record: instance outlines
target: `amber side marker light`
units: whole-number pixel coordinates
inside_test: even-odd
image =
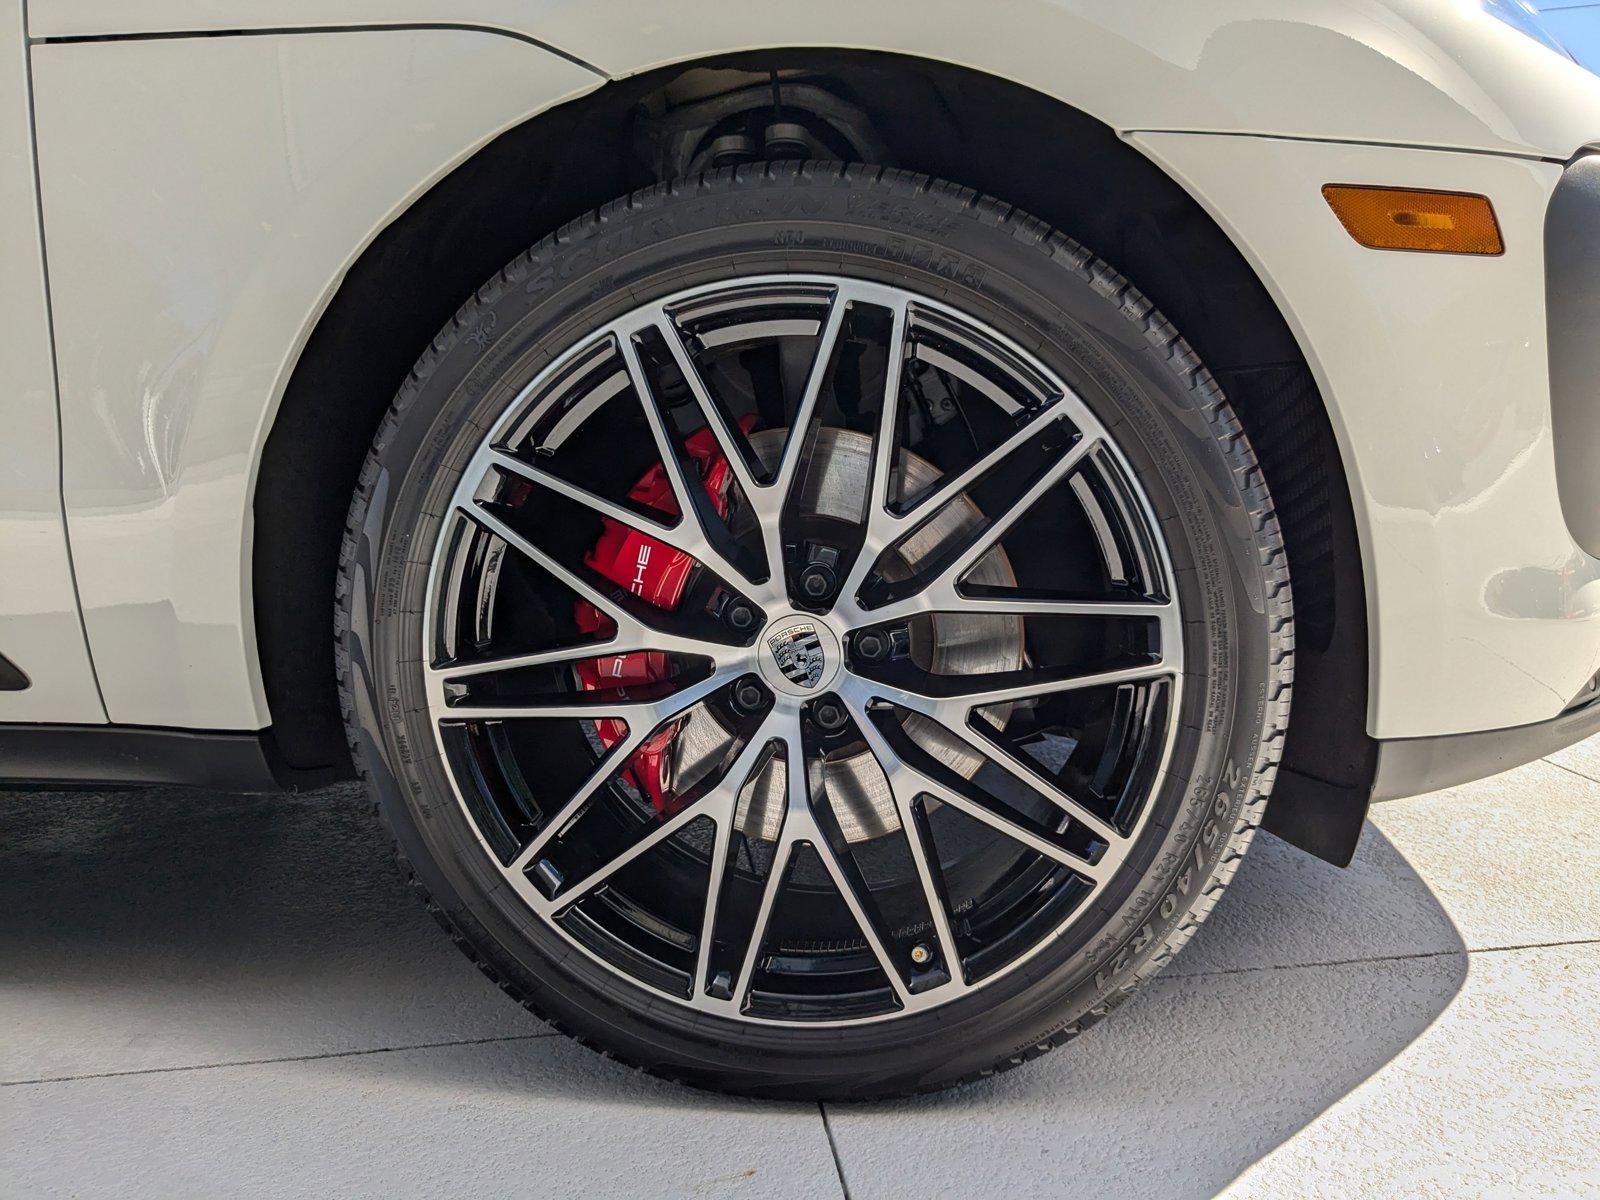
[[[1500,255],[1504,248],[1494,211],[1487,197],[1477,194],[1330,184],[1322,187],[1322,194],[1347,231],[1361,245],[1377,249],[1480,255]]]

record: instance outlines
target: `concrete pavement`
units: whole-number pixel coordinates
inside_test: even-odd
[[[697,1094],[636,1075],[549,1033],[492,988],[456,953],[402,885],[353,788],[286,799],[179,792],[0,795],[0,1195],[504,1195],[636,1197],[1163,1196],[1600,1196],[1600,739],[1494,780],[1378,808],[1353,868],[1338,872],[1263,836],[1215,916],[1162,978],[1089,1035],[1018,1072],[942,1096],[870,1106],[760,1105]]]

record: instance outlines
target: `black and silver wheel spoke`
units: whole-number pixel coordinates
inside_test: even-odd
[[[521,555],[532,561],[582,599],[603,613],[617,628],[616,644],[608,642],[602,647],[609,652],[619,652],[623,647],[655,649],[668,652],[703,653],[719,644],[682,636],[671,631],[665,614],[652,614],[651,620],[643,619],[644,606],[637,603],[625,592],[592,578],[588,572],[564,565],[479,502],[467,501],[458,507],[465,517],[494,535]]]
[[[874,720],[871,709],[860,708],[869,744],[899,801],[902,795],[927,795],[944,804],[948,804],[1026,846],[1097,882],[1104,878],[1120,859],[1122,836],[1099,817],[1061,792],[1041,787],[1036,779],[1021,771],[1006,767],[1024,786],[1042,796],[1065,816],[1081,823],[1111,850],[1109,863],[1105,854],[1092,859],[1055,842],[1042,828],[1031,828],[1014,815],[1007,815],[1004,805],[982,797],[965,781],[937,778],[930,769],[917,765],[914,748],[897,749]],[[971,738],[962,738],[964,743],[980,749]]]
[[[927,1010],[972,992],[1063,936],[1118,873],[1141,834],[1174,732],[1185,632],[1160,531],[1109,433],[1069,385],[988,328],[938,301],[865,280],[777,277],[712,285],[644,305],[587,337],[533,381],[483,442],[457,488],[431,569],[422,674],[426,701],[457,795],[517,897],[560,938],[636,988],[727,1020],[841,1025]]]
[[[690,357],[675,322],[663,312],[652,324],[664,341],[709,429],[713,432],[761,532],[767,587],[762,599],[780,601],[786,594],[781,519],[785,504],[791,494],[804,440],[838,336],[847,303],[843,291],[836,290],[821,329],[818,343],[802,397],[770,480],[759,480],[750,467],[742,438],[728,423],[724,413],[708,393],[699,370]],[[625,345],[625,352],[640,389],[650,390],[633,346]],[[665,445],[666,436],[660,411],[651,407],[651,422],[658,438]]]
[[[759,592],[753,597],[758,603],[771,602],[779,598],[770,569],[752,574],[735,566],[728,556],[733,549],[719,518],[712,510],[704,489],[689,478],[689,470],[680,446],[667,427],[657,391],[640,362],[637,346],[632,337],[624,337],[619,342],[628,373],[641,403],[658,454],[668,476],[683,522],[692,531],[681,542],[673,543],[727,580],[743,580]],[[717,432],[726,459],[743,489],[748,484],[735,465],[744,463],[718,417],[710,427]],[[704,392],[692,365],[680,359],[680,367],[692,393],[698,398]],[[682,351],[676,335],[665,321],[656,326],[675,355]]]
[[[486,456],[490,465],[589,508],[599,515],[648,534],[653,539],[683,552],[726,580],[741,581],[745,578],[713,542],[695,495],[703,496],[703,491],[687,489],[677,472],[673,472],[673,485],[682,511],[695,514],[670,525],[645,517],[633,509],[599,496],[501,451],[491,450]],[[678,463],[674,454],[669,461]]]
[[[795,478],[828,365],[832,357],[846,308],[846,299],[837,293],[829,309],[800,402],[780,451],[771,482],[754,490],[748,497],[753,513],[761,529],[767,558],[776,579],[784,576],[782,521],[786,506],[791,498]]]
[[[706,817],[720,826],[731,825],[738,793],[767,747],[768,742],[759,731],[745,745],[721,776],[691,797],[677,813],[577,880],[564,883],[556,899],[547,899],[534,892],[533,905],[548,915],[579,901],[628,864],[676,834],[693,821]],[[518,861],[525,868],[541,847],[536,842]]]
[[[963,604],[958,583],[1029,509],[1033,503],[1083,461],[1094,445],[1080,440],[1003,512],[991,515],[988,525],[953,553],[947,553],[931,576],[925,580],[913,595],[889,604],[862,609],[855,600],[856,591],[876,564],[869,561],[864,569],[859,565],[869,559],[865,552],[858,560],[858,567],[842,597],[845,619],[857,623],[901,621],[922,612]],[[885,506],[874,505],[869,521],[878,523],[877,534],[868,545],[882,544],[878,555],[910,536],[950,500],[964,493],[971,481],[958,478],[902,517]],[[973,478],[1002,468],[1008,453],[1040,431],[1030,424],[1002,446]]]
[[[621,702],[605,697],[587,697],[582,693],[571,694],[571,699],[540,698],[528,701],[498,703],[448,697],[439,710],[446,718],[454,720],[499,721],[522,719],[594,719],[603,717],[624,721],[632,728],[653,729],[724,685],[733,671],[725,669],[656,701]],[[436,672],[438,676],[448,679],[448,672]]]
[[[907,850],[914,867],[924,906],[933,928],[938,952],[929,959],[944,964],[949,974],[947,986],[961,991],[968,985],[958,946],[952,929],[948,898],[935,848],[928,834],[921,798],[928,795],[939,798],[937,786],[924,782],[924,777],[909,768],[889,746],[865,709],[853,706],[852,715],[890,789]]]

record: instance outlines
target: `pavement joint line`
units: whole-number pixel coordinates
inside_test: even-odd
[[[468,1039],[459,1039],[391,1046],[365,1048],[310,1054],[132,1069],[16,1080],[0,1080],[0,1088],[30,1086],[146,1075],[180,1073],[253,1066],[316,1061],[434,1049],[548,1039],[562,1035],[553,1030],[547,1032]]]
[[[844,1200],[852,1200],[850,1191],[840,1153],[824,1103],[818,1100],[818,1108]]]
[[[439,1041],[308,1054],[76,1074],[0,1081],[0,1088],[22,1087],[149,1075],[170,1074],[289,1063],[308,1062],[424,1050],[541,1040],[563,1036],[554,1030],[537,1033]],[[1600,936],[1469,949],[1423,952],[1298,963],[1273,964],[1160,975],[1150,982],[1156,983],[1244,974],[1416,960],[1600,944]],[[852,1200],[825,1105],[817,1104],[845,1200]]]
[[[1476,955],[1589,945],[1600,945],[1600,937],[1586,937],[1553,941],[1503,945],[1468,949],[1418,952],[1345,959],[1260,965],[1189,972],[1169,972],[1156,976],[1152,982],[1160,982],[1286,970],[1294,970],[1428,959],[1460,956],[1469,957]]]
[[[1588,782],[1600,784],[1600,780],[1583,772],[1559,762],[1549,759],[1539,760]]]

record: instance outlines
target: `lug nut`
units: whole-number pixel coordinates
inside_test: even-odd
[[[824,699],[818,701],[813,707],[811,715],[814,723],[826,733],[837,733],[845,727],[848,721],[848,716],[842,704],[833,699]]]
[[[754,609],[748,604],[742,601],[736,601],[728,606],[724,618],[729,626],[736,631],[746,631],[755,626],[757,619],[757,615]]]
[[[808,599],[821,600],[832,594],[835,586],[835,577],[833,571],[823,564],[811,564],[802,571],[799,580],[800,590]]]
[[[877,661],[884,657],[888,649],[887,639],[882,635],[876,632],[869,631],[861,634],[854,639],[854,648],[858,656],[865,661]]]
[[[737,682],[732,693],[732,703],[743,715],[752,715],[763,707],[766,697],[765,690],[754,676],[745,676]]]

